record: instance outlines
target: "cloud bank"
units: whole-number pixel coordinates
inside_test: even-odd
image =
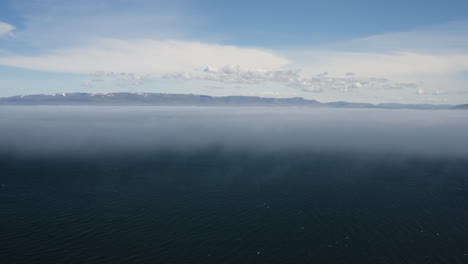
[[[200,72],[191,73],[185,72],[166,75],[165,78],[170,78],[188,80],[203,80],[237,84],[251,84],[278,83],[301,89],[307,92],[320,92],[330,90],[337,90],[345,92],[355,89],[383,89],[381,90],[395,89],[416,88],[420,85],[416,83],[396,83],[384,78],[360,77],[353,73],[347,73],[342,76],[329,76],[328,71],[312,77],[307,77],[302,75],[300,70],[276,70],[254,69],[247,69],[237,65],[227,65],[220,68],[209,66]]]
[[[101,39],[92,45],[84,47],[60,49],[34,56],[24,56],[16,55],[0,57],[0,64],[5,65],[35,70],[87,74],[100,71],[113,72],[130,72],[142,74],[165,74],[183,71],[191,72],[196,69],[202,69],[208,65],[220,68],[228,62],[246,67],[267,69],[278,68],[287,64],[288,60],[270,51],[256,48],[246,48],[227,45],[222,45],[188,41],[140,39],[136,40]]]

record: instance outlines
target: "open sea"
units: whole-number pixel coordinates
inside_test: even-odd
[[[441,110],[402,110],[242,108],[158,107],[0,107],[0,263],[344,263],[394,264],[435,263],[459,264],[468,263],[468,112]]]

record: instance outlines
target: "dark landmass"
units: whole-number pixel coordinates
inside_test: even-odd
[[[368,108],[391,109],[468,109],[468,104],[459,106],[447,105],[415,104],[408,104],[386,103],[376,105],[367,103],[339,102],[322,103],[315,100],[310,100],[299,97],[289,98],[268,98],[249,96],[234,96],[216,97],[204,95],[184,94],[141,93],[108,93],[104,94],[96,93],[56,93],[52,94],[48,94],[26,95],[0,98],[0,105],[92,105],[115,106],[221,106],[290,106],[313,107],[352,108]]]
[[[460,105],[453,108],[457,109],[468,109],[468,104],[463,104],[465,105]]]
[[[301,98],[267,98],[244,96],[237,96],[215,97],[203,95],[183,94],[142,93],[113,93],[101,94],[79,93],[57,93],[55,94],[45,94],[18,96],[4,98],[0,98],[0,105],[113,105],[111,106],[136,105],[175,106],[322,106],[322,104],[314,100],[308,100]]]

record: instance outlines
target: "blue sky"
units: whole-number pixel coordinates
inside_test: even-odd
[[[324,101],[390,102],[456,104],[468,102],[468,1],[349,1],[339,0],[317,1],[207,1],[195,0],[151,1],[147,0],[125,1],[98,1],[16,0],[0,2],[0,96],[23,94],[65,92],[94,92],[99,93],[125,91],[141,92],[188,93],[216,95],[250,95],[270,97],[286,97],[297,96]]]

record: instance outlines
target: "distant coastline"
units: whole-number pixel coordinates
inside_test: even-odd
[[[219,97],[203,95],[189,94],[140,93],[53,93],[51,94],[44,94],[22,95],[0,98],[0,105],[55,105],[120,106],[232,106],[241,107],[256,106],[285,107],[289,106],[312,107],[349,108],[401,109],[468,109],[468,104],[460,105],[407,104],[389,103],[375,104],[339,101],[335,102],[323,103],[314,100],[310,100],[299,97],[287,98],[269,98],[249,96],[227,96]]]

